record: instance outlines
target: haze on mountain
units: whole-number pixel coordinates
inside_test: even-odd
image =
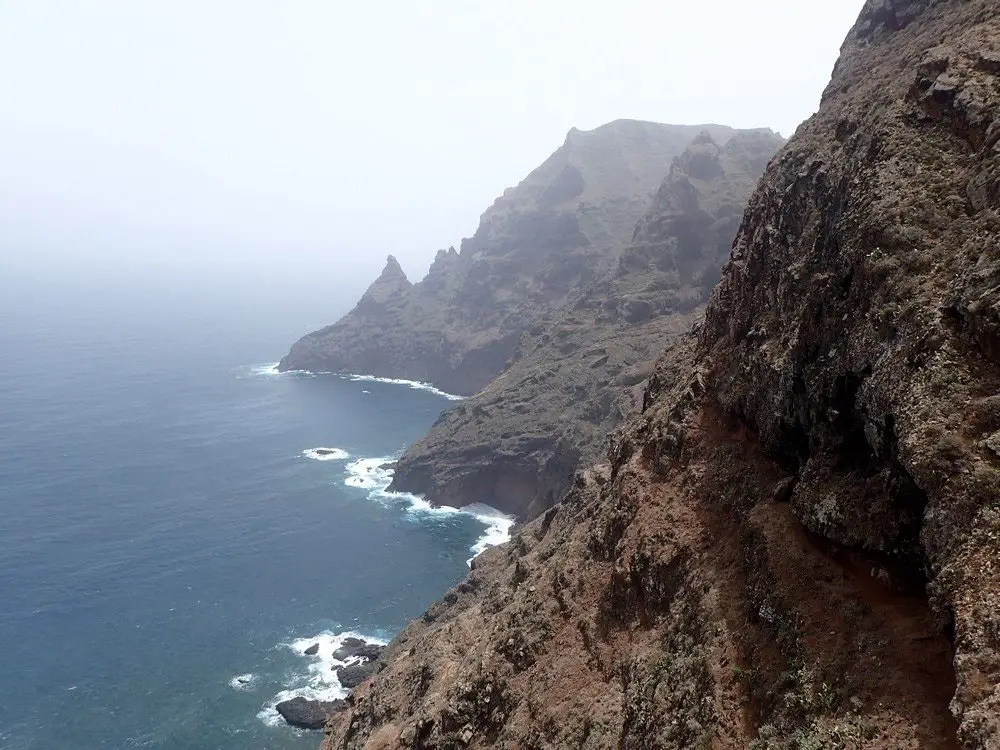
[[[167,273],[165,282],[239,275],[241,284],[267,288],[272,306],[297,293],[321,296],[326,318],[303,320],[302,331],[344,313],[393,252],[414,281],[422,277],[437,250],[472,234],[483,207],[543,160],[573,126],[585,131],[619,118],[681,123],[719,122],[735,127],[771,127],[785,135],[814,110],[844,34],[858,12],[860,0],[807,4],[791,1],[650,4],[633,0],[609,7],[596,3],[462,2],[366,4],[292,3],[109,0],[101,3],[5,3],[0,8],[0,252],[9,278],[20,272],[73,282],[80,270],[127,279]]]

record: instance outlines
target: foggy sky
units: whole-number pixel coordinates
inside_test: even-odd
[[[816,109],[841,44],[864,0],[700,0],[682,3],[669,0],[457,0],[361,2],[334,0],[61,0],[0,3],[0,259],[4,265],[113,266],[126,267],[283,269],[283,273],[371,278],[392,251],[415,280],[422,276],[435,251],[473,233],[482,210],[560,145],[571,126],[586,129],[623,117],[678,123],[716,122],[739,127],[769,126],[787,135]]]

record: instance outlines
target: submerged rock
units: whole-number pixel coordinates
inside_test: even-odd
[[[348,705],[342,700],[326,701],[312,700],[301,697],[298,697],[278,703],[276,709],[285,721],[290,725],[306,729],[322,729],[329,716],[345,709]]]

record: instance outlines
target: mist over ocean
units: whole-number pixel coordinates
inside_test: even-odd
[[[357,290],[327,303],[318,295],[289,307],[277,290],[233,282],[226,288],[174,278],[133,283],[31,274],[0,280],[0,692],[0,747],[9,750],[120,748],[316,748],[322,733],[297,731],[280,723],[272,705],[280,696],[341,694],[327,660],[302,656],[304,646],[321,640],[326,651],[346,631],[385,640],[463,576],[475,547],[503,537],[504,526],[463,513],[434,511],[412,498],[387,496],[384,464],[421,435],[450,402],[439,394],[398,384],[301,375],[275,375],[269,368],[297,337],[349,307]],[[321,446],[341,451],[319,456],[308,452]]]

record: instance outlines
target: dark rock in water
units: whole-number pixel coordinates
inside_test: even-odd
[[[375,663],[370,661],[359,664],[351,665],[339,668],[336,673],[339,680],[343,687],[351,689],[360,684],[375,672]]]
[[[319,448],[314,451],[317,455],[331,455],[339,452],[331,449]]]
[[[325,701],[311,700],[301,697],[297,697],[277,704],[276,709],[285,721],[292,726],[308,729],[322,729],[329,716],[335,713],[346,709],[347,705],[344,700]]]
[[[343,661],[353,656],[355,650],[366,645],[365,641],[361,639],[352,637],[344,638],[343,644],[333,652],[333,658],[338,660]]]
[[[366,644],[364,647],[360,648],[353,655],[363,661],[372,661],[377,659],[384,650],[384,646],[376,644]]]
[[[315,643],[304,650],[304,655],[314,655],[318,653],[319,647],[319,643]]]
[[[346,638],[342,646],[333,652],[334,659],[341,661],[347,661],[351,659],[359,659],[363,661],[370,661],[378,658],[385,647],[377,644],[370,644],[360,639],[354,638]]]

